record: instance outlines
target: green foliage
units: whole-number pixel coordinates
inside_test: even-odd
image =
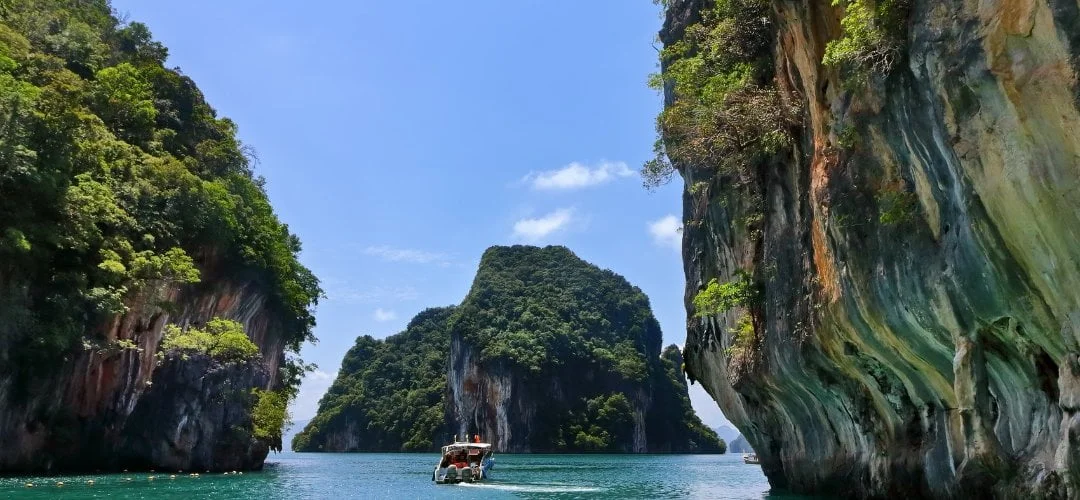
[[[0,145],[0,277],[15,290],[30,319],[20,322],[15,342],[27,366],[49,366],[29,359],[60,361],[65,350],[96,336],[101,326],[132,303],[160,304],[165,290],[198,282],[201,267],[211,265],[225,274],[214,279],[250,282],[267,291],[288,348],[297,351],[303,341],[312,340],[313,308],[321,294],[317,279],[299,263],[300,242],[275,216],[260,179],[250,171],[251,151],[237,140],[235,123],[217,116],[190,78],[162,66],[168,51],[151,37],[149,29],[140,23],[123,24],[114,17],[107,1],[10,0],[0,12]]]
[[[628,434],[633,428],[633,409],[628,399],[620,392],[595,397],[586,401],[584,411],[569,426],[567,434],[573,437],[573,447],[579,450],[593,452],[618,451],[617,445],[624,442],[631,438]]]
[[[837,135],[839,147],[850,150],[855,147],[859,141],[859,135],[857,130],[854,126],[848,125],[842,128]]]
[[[757,286],[749,273],[741,270],[736,273],[735,279],[721,284],[715,279],[711,280],[706,287],[693,298],[695,317],[704,317],[722,314],[736,307],[748,307],[758,300],[759,292]]]
[[[123,63],[117,66],[105,68],[96,73],[94,86],[91,92],[91,109],[112,129],[121,137],[131,141],[143,140],[152,132],[157,113],[153,100],[153,88],[136,67],[128,63]]]
[[[253,430],[252,434],[255,438],[267,441],[275,451],[281,451],[280,441],[285,428],[292,423],[288,411],[288,404],[290,399],[280,391],[253,389],[252,394],[254,402],[251,412]]]
[[[438,449],[449,436],[446,426],[445,399],[450,341],[448,322],[454,308],[427,309],[411,320],[405,331],[382,340],[376,340],[369,336],[361,336],[344,357],[338,377],[319,403],[318,415],[293,439],[293,450],[320,451],[331,433],[359,432],[360,451],[421,451]]]
[[[886,189],[877,194],[876,198],[879,214],[879,223],[888,226],[896,226],[910,223],[917,219],[918,211],[918,199],[915,193],[899,189]]]
[[[642,173],[647,187],[655,187],[668,182],[677,165],[711,169],[720,174],[732,176],[739,182],[750,182],[758,163],[789,146],[792,140],[789,129],[796,120],[799,108],[784,102],[775,88],[770,47],[774,34],[769,3],[765,0],[715,0],[712,6],[703,12],[701,21],[687,28],[682,39],[665,47],[661,55],[662,75],[650,78],[650,86],[659,90],[667,88],[674,100],[657,118],[658,139],[654,145],[655,157],[644,165]]]
[[[208,354],[215,358],[231,361],[242,361],[256,358],[259,354],[259,350],[257,346],[242,332],[229,332],[218,335]]]
[[[220,318],[216,318],[208,322],[205,329],[192,327],[182,330],[175,325],[167,325],[161,345],[162,352],[173,352],[183,356],[194,354],[204,354],[223,362],[245,362],[257,359],[260,353],[258,346],[253,343],[243,331],[243,325],[237,322]]]
[[[606,370],[621,374],[629,380],[642,380],[648,352],[646,346],[659,344],[661,333],[644,293],[620,276],[580,260],[564,247],[494,247],[485,252],[471,290],[453,318],[452,331],[479,348],[482,362],[500,362],[537,374],[553,371],[564,365],[600,363]]]
[[[873,74],[888,75],[902,55],[910,0],[833,0],[833,6],[843,6],[845,11],[841,23],[843,33],[842,38],[828,42],[823,60],[824,64],[838,67],[845,71],[849,79],[856,82],[864,81]]]
[[[727,348],[726,353],[730,358],[737,358],[742,356],[750,350],[753,344],[755,337],[755,330],[751,316],[746,313],[740,316],[735,327],[731,329],[732,339],[731,345]]]

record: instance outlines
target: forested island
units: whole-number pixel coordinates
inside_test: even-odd
[[[480,435],[504,452],[724,452],[725,444],[697,418],[690,405],[679,349],[673,345],[661,350],[661,333],[644,294],[620,276],[579,259],[565,247],[491,247],[484,254],[470,292],[459,306],[425,310],[413,319],[404,332],[381,340],[361,336],[345,356],[339,376],[321,402],[318,414],[292,442],[296,451],[431,451],[446,443],[453,436]]]

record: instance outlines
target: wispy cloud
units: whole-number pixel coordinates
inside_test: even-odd
[[[391,301],[411,301],[419,298],[419,292],[412,286],[398,286],[394,287],[378,286],[362,289],[345,286],[330,286],[326,292],[328,300],[338,300],[353,303],[367,303]]]
[[[681,249],[682,237],[682,225],[679,220],[675,215],[668,215],[658,220],[648,223],[648,229],[655,243],[660,246],[669,247],[677,250]]]
[[[368,255],[376,256],[386,261],[395,262],[404,262],[422,264],[432,264],[449,265],[451,258],[447,255],[442,253],[413,249],[401,248],[397,248],[385,245],[379,246],[370,246],[364,249],[364,253]]]
[[[391,321],[397,318],[397,314],[394,311],[381,308],[377,308],[373,313],[373,317],[376,321],[380,322],[384,322]]]
[[[321,381],[332,380],[336,377],[336,373],[331,373],[324,371],[320,370],[316,370],[310,373],[304,378],[316,381]]]
[[[531,218],[518,220],[514,225],[513,234],[515,238],[531,242],[536,241],[565,228],[574,218],[573,208],[563,208],[539,218]]]
[[[603,184],[619,178],[630,177],[635,175],[634,171],[628,168],[625,162],[609,162],[605,161],[592,166],[578,162],[573,162],[559,169],[527,174],[521,181],[531,185],[534,189],[543,190],[568,190],[579,189]]]

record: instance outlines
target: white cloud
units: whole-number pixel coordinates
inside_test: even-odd
[[[381,308],[377,308],[373,313],[373,317],[376,321],[380,322],[384,322],[391,321],[397,318],[397,313],[391,310],[386,310]]]
[[[571,163],[560,169],[528,174],[521,180],[526,183],[530,183],[534,189],[543,190],[570,190],[594,186],[606,183],[619,178],[630,177],[636,174],[623,162],[609,162],[605,161],[593,166],[577,162]]]
[[[535,241],[540,239],[564,228],[573,220],[573,209],[567,208],[563,208],[539,218],[525,219],[518,220],[514,225],[513,237],[529,241]]]
[[[450,260],[449,256],[442,253],[425,251],[421,250],[396,248],[384,245],[380,246],[371,246],[364,249],[365,254],[376,256],[386,261],[397,262],[405,262],[421,264],[428,264],[433,263],[443,265],[448,265]]]
[[[303,420],[311,418],[316,414],[319,400],[337,377],[337,372],[328,372],[320,370],[316,370],[305,375],[300,388],[299,393],[290,410],[294,420]],[[290,444],[285,443],[286,447]]]
[[[673,248],[677,250],[681,249],[682,237],[682,226],[678,218],[674,215],[669,215],[648,224],[648,229],[655,243],[661,246]]]

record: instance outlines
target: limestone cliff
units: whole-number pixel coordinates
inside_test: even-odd
[[[275,389],[281,384],[278,367],[283,360],[281,324],[267,307],[265,293],[258,284],[216,280],[211,274],[208,285],[168,291],[173,305],[167,309],[147,304],[133,306],[128,313],[111,320],[98,342],[88,342],[67,354],[65,361],[46,372],[28,374],[5,372],[0,379],[0,471],[85,471],[156,468],[162,470],[218,470],[259,469],[270,448],[281,449],[280,439],[257,439],[251,435],[252,389]],[[200,325],[217,316],[241,322],[262,353],[256,363],[222,363],[205,356],[157,356],[165,324]],[[15,366],[11,345],[0,349],[0,366]]]
[[[1080,493],[1080,209],[1080,5],[1074,0],[962,0],[863,1],[771,0],[752,26],[765,26],[770,78],[761,83],[794,111],[788,144],[771,150],[742,178],[695,161],[672,159],[685,182],[683,254],[687,281],[687,373],[700,381],[757,452],[772,486],[797,491],[860,497],[912,496],[1076,498]],[[749,5],[752,1],[671,0],[661,38],[668,48],[699,33],[694,26],[724,22],[708,12],[717,5]],[[721,310],[703,311],[696,300],[712,280],[733,284],[748,273],[757,294]],[[680,103],[675,83],[665,82],[668,110]],[[669,154],[678,130],[663,122]]]

